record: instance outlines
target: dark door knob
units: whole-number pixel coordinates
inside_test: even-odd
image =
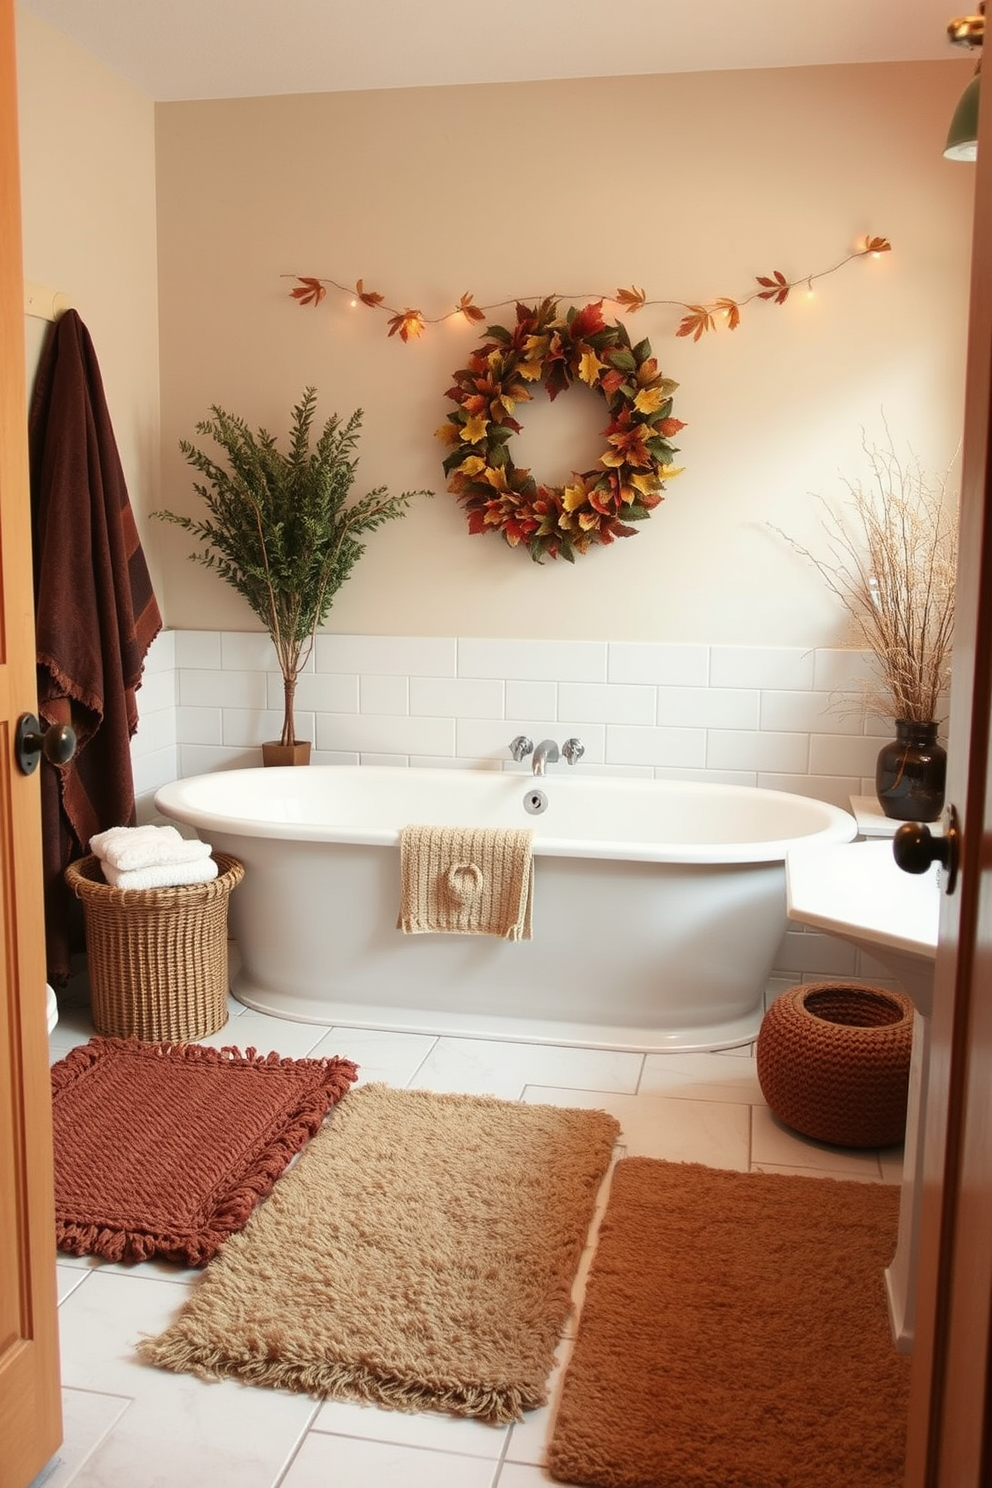
[[[949,894],[954,893],[959,861],[959,824],[956,810],[953,805],[948,808],[943,835],[934,836],[927,825],[914,822],[906,822],[896,830],[893,840],[893,855],[898,866],[904,871],[916,874],[925,873],[934,861],[941,863],[947,875],[944,891]]]
[[[28,712],[18,719],[15,735],[15,756],[18,767],[26,776],[36,769],[42,754],[54,765],[63,765],[71,759],[76,749],[76,735],[68,724],[58,725],[54,724],[43,730],[38,718]]]

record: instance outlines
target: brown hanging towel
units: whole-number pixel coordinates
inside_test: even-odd
[[[29,418],[38,690],[38,708],[43,725],[70,723],[78,739],[75,759],[60,768],[43,761],[41,773],[43,852],[48,981],[63,986],[70,970],[71,897],[62,877],[68,863],[86,854],[90,837],[111,827],[134,824],[135,804],[129,744],[139,722],[136,700],[147,650],[163,624],[137,532],[92,341],[77,312],[69,309],[53,325],[38,365]]]

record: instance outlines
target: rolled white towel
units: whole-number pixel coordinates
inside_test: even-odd
[[[211,844],[195,839],[184,839],[174,827],[149,825],[135,828],[115,827],[93,836],[90,840],[90,850],[96,854],[102,863],[109,864],[118,871],[133,871],[163,865],[173,865],[197,862],[210,857]]]
[[[187,863],[153,865],[145,868],[124,871],[116,869],[110,863],[103,861],[101,866],[105,879],[111,886],[121,889],[136,889],[143,890],[209,882],[218,876],[218,865],[211,857]]]

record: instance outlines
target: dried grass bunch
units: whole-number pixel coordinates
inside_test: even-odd
[[[863,481],[843,480],[850,499],[841,506],[821,497],[830,557],[821,559],[782,532],[792,548],[812,563],[848,611],[861,644],[877,658],[878,678],[866,684],[860,708],[866,715],[923,723],[937,721],[941,699],[948,691],[954,622],[958,539],[957,502],[948,495],[949,474],[939,477],[925,472],[915,455],[902,462],[890,442],[885,448],[863,441],[870,477]]]

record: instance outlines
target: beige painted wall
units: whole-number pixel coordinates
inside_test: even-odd
[[[808,492],[838,490],[837,473],[861,470],[861,426],[881,438],[883,412],[895,436],[941,467],[954,455],[960,434],[972,171],[940,156],[949,115],[970,70],[956,62],[708,74],[167,104],[157,107],[164,497],[174,509],[195,510],[189,472],[175,448],[213,402],[280,433],[304,385],[318,386],[323,413],[365,409],[361,475],[367,484],[435,488],[438,498],[378,534],[332,610],[330,629],[345,631],[828,645],[843,642],[843,616],[801,562],[766,530],[768,520],[819,541]],[[386,318],[332,293],[317,311],[291,302],[287,273],[363,280],[393,304],[441,314],[467,289],[479,303],[643,285],[653,297],[692,301],[747,294],[756,274],[780,268],[789,278],[830,268],[868,231],[891,238],[893,254],[851,264],[784,306],[750,305],[739,329],[695,343],[673,337],[680,311],[654,306],[630,322],[681,385],[674,411],[688,423],[679,440],[686,469],[639,535],[577,561],[539,566],[493,537],[469,537],[462,512],[445,490],[436,430],[450,407],[443,394],[481,332],[449,322],[409,345],[387,336]],[[568,475],[569,429],[583,467],[600,452],[601,409],[581,389],[533,414],[513,453],[546,480]],[[238,598],[185,559],[190,539],[175,529],[164,531],[167,615],[173,625],[248,628],[251,621]]]
[[[142,516],[157,504],[159,465],[159,371],[154,159],[154,107],[151,101],[36,16],[20,7],[16,10],[25,277],[66,293],[90,332],[99,363],[131,500],[143,532],[148,533]],[[25,323],[29,370],[33,370],[47,328],[45,322],[28,317]],[[144,543],[157,592],[164,588],[157,550],[157,524]]]
[[[859,473],[861,428],[880,438],[883,411],[896,437],[937,467],[952,458],[960,433],[973,171],[939,155],[949,115],[971,71],[968,61],[614,79],[153,105],[35,17],[18,11],[26,274],[68,291],[93,333],[149,558],[168,625],[253,630],[258,624],[232,590],[188,560],[185,534],[143,518],[157,503],[192,512],[199,506],[177,446],[214,401],[280,433],[305,384],[318,386],[321,414],[364,408],[361,486],[432,487],[438,496],[377,535],[336,602],[328,628],[349,633],[559,637],[831,646],[845,641],[844,617],[816,577],[767,530],[770,521],[817,545],[821,535],[809,493],[838,491],[838,472]],[[782,307],[748,306],[740,329],[694,343],[674,337],[679,310],[653,306],[628,322],[677,380],[684,474],[636,537],[567,564],[537,566],[496,539],[472,537],[444,481],[435,429],[444,421],[451,375],[482,334],[449,322],[408,345],[386,335],[386,318],[332,293],[317,311],[294,305],[287,274],[363,279],[395,305],[440,315],[466,289],[482,304],[555,292],[577,299],[635,282],[653,297],[689,301],[747,294],[758,272],[817,273],[841,259],[869,231],[890,237],[894,254],[849,265]],[[601,408],[579,389],[551,406],[534,406],[513,455],[552,481],[598,454]],[[155,463],[161,407],[162,487]]]

